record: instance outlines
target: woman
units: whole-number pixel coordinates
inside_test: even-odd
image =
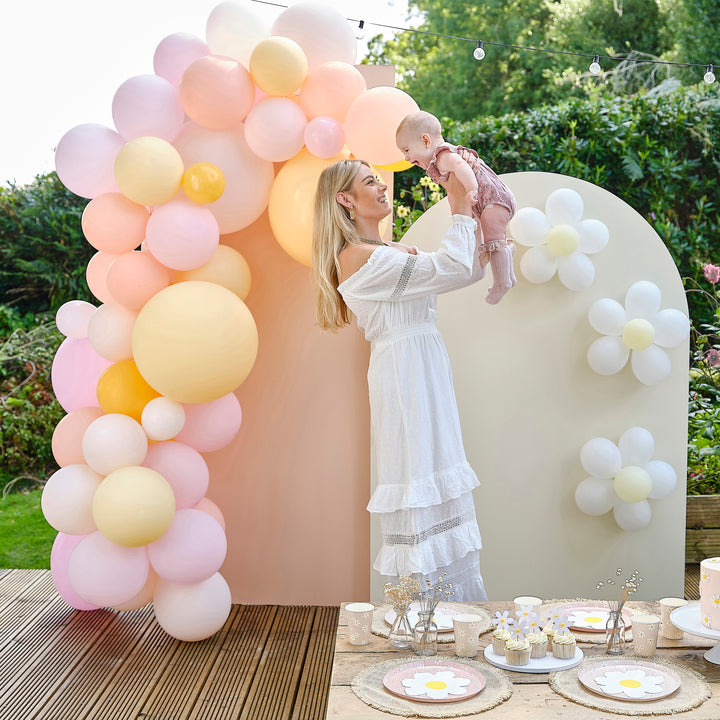
[[[378,223],[391,212],[384,185],[365,162],[346,159],[324,169],[316,192],[313,250],[317,319],[323,329],[336,330],[349,322],[350,310],[371,344],[368,378],[371,416],[371,435],[378,482],[367,509],[380,515],[383,544],[373,567],[391,582],[403,574],[433,580],[445,572],[455,591],[454,600],[487,600],[480,571],[479,556],[481,541],[471,492],[479,483],[465,456],[447,352],[436,326],[436,294],[465,286],[483,277],[487,256],[477,259],[474,221],[462,185],[452,177],[446,184],[453,218],[439,250],[427,254],[397,243],[382,242]]]

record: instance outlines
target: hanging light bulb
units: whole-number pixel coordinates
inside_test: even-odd
[[[592,74],[596,75],[601,72],[602,69],[599,62],[599,55],[594,55],[593,60],[589,66],[589,70]]]
[[[363,40],[365,37],[364,20],[360,20],[358,26],[358,27],[355,33],[355,36],[357,40]]]
[[[711,84],[715,81],[716,77],[713,71],[713,65],[709,64],[707,68],[703,78],[707,84]]]
[[[483,41],[479,41],[476,48],[473,52],[473,56],[477,61],[481,61],[485,56],[485,52],[483,48]]]

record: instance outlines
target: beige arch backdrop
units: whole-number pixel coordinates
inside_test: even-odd
[[[637,569],[644,580],[636,597],[644,600],[683,593],[687,419],[688,340],[667,351],[673,365],[669,378],[654,386],[642,385],[628,365],[616,375],[600,376],[591,369],[586,358],[588,347],[600,336],[588,322],[588,309],[597,299],[612,298],[623,304],[627,289],[640,280],[653,282],[662,292],[661,308],[676,308],[688,314],[681,280],[671,256],[653,229],[634,209],[604,189],[578,179],[550,173],[516,173],[502,176],[517,197],[519,209],[528,206],[543,209],[549,193],[562,187],[577,191],[584,202],[583,218],[599,219],[609,228],[609,242],[603,251],[591,256],[595,269],[595,282],[585,291],[570,291],[555,277],[543,284],[531,284],[519,272],[521,256],[528,250],[520,246],[514,262],[519,284],[495,307],[484,302],[489,279],[439,299],[439,326],[450,354],[466,452],[482,483],[474,494],[484,546],[480,559],[490,600],[530,594],[546,598],[597,597],[596,584],[623,568],[623,579]],[[597,518],[581,512],[574,501],[575,488],[589,475],[580,463],[580,450],[587,441],[600,436],[617,444],[622,432],[637,426],[647,429],[655,439],[653,459],[666,462],[677,472],[677,487],[664,499],[650,500],[653,515],[648,528],[622,531],[610,512]],[[432,251],[450,220],[445,200],[428,211],[408,233],[407,242]],[[382,579],[371,570],[371,598],[382,599]],[[379,522],[371,521],[371,553],[373,558],[380,544]]]

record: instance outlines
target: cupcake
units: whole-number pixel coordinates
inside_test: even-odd
[[[519,639],[511,639],[506,642],[505,647],[505,657],[506,661],[509,665],[518,666],[527,665],[530,660],[531,649],[529,641],[524,637]]]
[[[556,634],[553,639],[553,657],[561,659],[569,659],[574,657],[576,648],[576,641],[574,637],[571,633],[563,633],[561,634]]]
[[[547,623],[542,632],[547,636],[548,642],[548,646],[547,650],[552,652],[553,644],[553,639],[556,632],[552,621]]]
[[[497,655],[504,655],[506,642],[511,638],[511,634],[505,627],[498,627],[493,633],[492,638],[493,652]]]
[[[526,638],[530,644],[531,650],[531,658],[544,658],[547,652],[548,644],[548,637],[543,631],[530,633],[526,637]]]

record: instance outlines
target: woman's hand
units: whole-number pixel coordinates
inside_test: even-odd
[[[444,184],[447,193],[451,211],[452,214],[459,214],[471,216],[471,202],[468,196],[468,192],[462,183],[457,178],[454,174],[451,174],[448,179]]]

